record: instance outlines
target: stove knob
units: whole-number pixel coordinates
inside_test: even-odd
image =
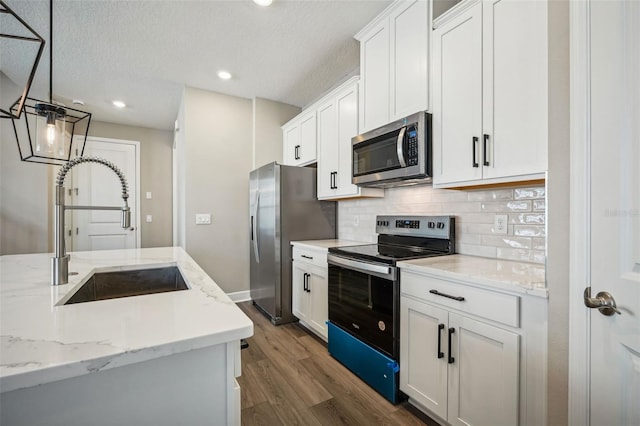
[[[443,229],[445,226],[446,225],[442,222],[438,222],[437,224],[437,228],[439,229]]]
[[[384,225],[387,226],[389,225],[389,222],[388,221],[384,221]]]
[[[432,229],[435,228],[435,223],[433,222],[428,222],[428,228]]]

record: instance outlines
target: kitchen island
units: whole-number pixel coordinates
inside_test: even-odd
[[[4,425],[81,425],[122,424],[155,425],[240,424],[240,391],[235,378],[240,375],[240,339],[253,335],[253,324],[245,315],[182,248],[158,248],[71,253],[69,284],[50,286],[50,254],[0,256],[0,423]],[[96,272],[159,268],[171,266],[178,267],[189,289],[185,290],[65,305],[66,301]]]

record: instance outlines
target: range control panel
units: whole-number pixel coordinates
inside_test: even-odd
[[[450,239],[455,225],[455,216],[393,216],[382,215],[376,217],[376,232],[379,234],[419,236],[424,237]]]

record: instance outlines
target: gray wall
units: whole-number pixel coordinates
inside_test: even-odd
[[[178,175],[185,176],[179,186],[185,190],[184,217],[185,249],[227,293],[248,290],[249,286],[248,179],[252,166],[252,101],[192,88],[184,88],[184,122],[180,124],[184,147],[184,160],[179,163]],[[211,225],[195,225],[195,213],[211,213]]]
[[[0,255],[47,252],[50,248],[48,231],[50,219],[49,210],[52,203],[49,188],[53,187],[52,173],[56,168],[51,166],[26,162],[21,162],[11,120],[0,118]],[[7,78],[4,74],[0,72],[0,101],[3,108],[7,109],[20,95],[20,89]]]
[[[281,126],[290,120],[301,112],[301,108],[282,103],[260,98],[253,98],[253,134],[254,156],[253,169],[275,161],[282,163],[283,158],[282,149],[283,139]]]
[[[140,211],[141,247],[153,247],[172,246],[172,162],[173,132],[139,127],[92,121],[89,131],[90,136],[137,141],[140,141]],[[147,214],[152,214],[153,223],[144,222]],[[146,192],[152,192],[152,199],[148,200],[145,196]]]
[[[20,161],[11,120],[1,119],[0,124],[1,145],[0,154],[1,168],[0,179],[0,254],[40,253],[52,251],[52,241],[51,228],[54,178],[58,167]],[[91,136],[139,141],[141,154],[140,186],[141,190],[141,247],[172,246],[171,225],[172,221],[171,206],[172,200],[171,167],[173,132],[164,131],[92,121],[89,132]],[[7,103],[6,99],[17,99],[20,90],[0,72],[1,97],[3,108]],[[143,222],[146,214],[153,214],[153,223]],[[146,200],[143,194],[150,190],[154,197],[150,200]]]

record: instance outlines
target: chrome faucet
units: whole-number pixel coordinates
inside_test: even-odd
[[[64,237],[65,219],[65,211],[69,209],[88,210],[119,210],[122,212],[121,225],[125,229],[130,227],[131,212],[127,202],[129,196],[126,178],[119,168],[112,163],[104,159],[97,157],[78,157],[71,160],[64,165],[58,173],[56,181],[56,193],[54,215],[55,226],[54,227],[54,240],[55,250],[54,257],[51,258],[51,284],[55,286],[68,283],[68,277],[69,273],[68,269],[69,257],[65,251],[65,241]],[[89,162],[102,164],[114,171],[120,180],[122,188],[122,196],[124,203],[122,207],[86,206],[72,205],[65,205],[64,180],[70,169],[79,164]]]

